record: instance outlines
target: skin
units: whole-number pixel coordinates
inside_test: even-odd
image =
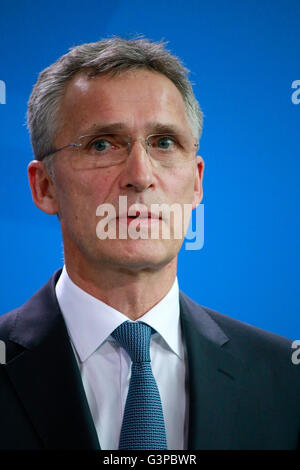
[[[183,241],[174,239],[120,240],[99,240],[96,235],[96,226],[99,221],[96,211],[99,204],[112,203],[118,212],[118,196],[128,196],[128,207],[134,203],[144,203],[148,208],[155,203],[169,203],[192,204],[193,209],[201,202],[203,194],[202,186],[204,163],[200,156],[180,168],[164,168],[152,164],[140,141],[134,143],[126,161],[110,167],[84,170],[74,169],[72,165],[72,151],[68,149],[57,153],[54,158],[54,182],[50,177],[43,162],[33,160],[28,167],[29,180],[34,202],[38,208],[49,214],[59,214],[63,240],[66,269],[73,282],[90,294],[135,320],[144,314],[163,298],[170,289],[176,276],[177,266],[177,255]],[[60,108],[61,125],[54,144],[56,149],[72,142],[79,136],[86,135],[94,125],[120,123],[125,134],[137,139],[156,132],[155,123],[172,125],[192,136],[181,95],[173,83],[162,74],[146,70],[126,71],[117,77],[100,76],[90,79],[83,73],[76,74],[66,87]]]

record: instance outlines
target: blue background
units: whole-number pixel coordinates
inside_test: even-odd
[[[300,338],[299,303],[300,253],[299,233],[300,177],[299,148],[300,106],[292,103],[292,82],[300,78],[300,2],[296,0],[195,1],[189,0],[144,2],[135,0],[35,1],[0,2],[0,79],[6,82],[6,104],[0,105],[1,159],[1,313],[20,305],[34,293],[62,263],[63,255],[59,224],[56,217],[44,214],[33,205],[27,179],[26,167],[32,156],[25,120],[26,103],[38,73],[74,45],[85,42],[93,42],[115,34],[127,37],[140,33],[154,40],[164,39],[169,42],[168,49],[179,56],[190,70],[195,92],[205,115],[204,131],[200,151],[206,163],[204,185],[205,223],[205,243],[200,251],[181,250],[179,257],[179,279],[181,288],[200,303],[243,321],[294,339]]]

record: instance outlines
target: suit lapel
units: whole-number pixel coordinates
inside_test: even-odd
[[[229,339],[217,324],[203,308],[181,293],[180,297],[181,317],[182,330],[187,350],[189,394],[189,422],[188,449],[229,449],[233,447],[235,421],[237,417],[239,401],[244,374],[242,362],[226,350],[229,343]]]
[[[10,335],[10,339],[24,348],[17,356],[9,358],[6,367],[9,377],[31,421],[45,448],[52,449],[99,449],[99,444],[96,432],[86,398],[80,374],[68,335],[66,327],[55,296],[55,283],[60,273],[58,272],[36,295],[25,304],[17,315],[15,325]]]
[[[63,318],[58,305],[55,293],[55,284],[60,274],[59,270],[45,286],[18,311],[10,335],[10,340],[18,346],[7,360],[5,367],[12,383],[34,427],[42,442],[43,447],[49,449],[100,449],[99,443],[83,387],[80,374]],[[188,449],[230,449],[233,445],[233,433],[243,386],[243,363],[228,351],[229,339],[206,311],[181,293],[180,298],[181,324],[187,350],[189,390],[189,426]]]

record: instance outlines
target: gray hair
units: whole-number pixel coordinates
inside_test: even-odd
[[[27,123],[35,158],[41,160],[43,156],[53,150],[53,142],[58,131],[60,122],[59,117],[60,102],[67,83],[76,73],[86,70],[88,76],[105,75],[117,75],[127,70],[146,69],[155,71],[164,75],[172,81],[181,93],[185,106],[188,120],[193,136],[199,140],[202,132],[203,115],[195,96],[190,82],[187,77],[189,72],[177,57],[166,51],[164,42],[152,42],[145,38],[133,39],[123,39],[119,37],[112,38],[92,43],[88,43],[73,47],[70,51],[40,73],[37,81],[34,86],[28,102]],[[51,166],[51,156],[44,159],[49,171]]]

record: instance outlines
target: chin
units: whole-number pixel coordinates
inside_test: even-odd
[[[110,243],[110,246],[105,251],[103,250],[101,258],[112,264],[135,271],[146,269],[152,269],[150,270],[160,269],[171,262],[177,255],[181,245],[179,247],[178,244],[179,240],[173,240],[171,244],[170,243],[166,244],[166,240],[112,240],[116,243]]]

